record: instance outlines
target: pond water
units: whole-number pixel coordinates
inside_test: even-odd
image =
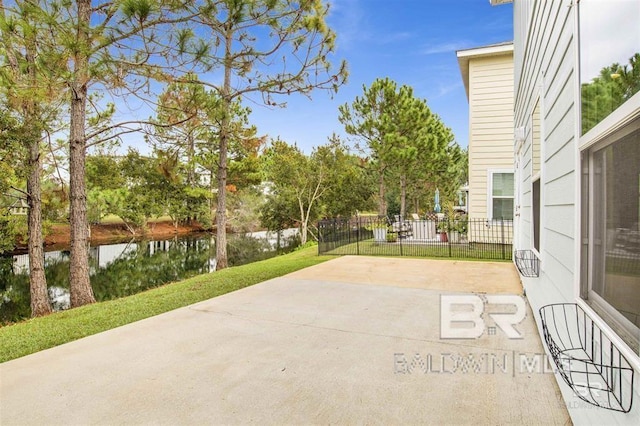
[[[215,271],[215,237],[210,234],[197,234],[165,240],[150,240],[92,246],[90,250],[90,267],[91,283],[97,302],[130,295],[147,289],[192,276]],[[20,320],[30,316],[30,304],[28,271],[29,265],[28,254],[0,257],[0,324]],[[275,232],[262,232],[228,235],[228,266],[236,266],[272,257],[277,253],[292,249],[298,244],[297,229],[281,231],[280,239]],[[69,284],[69,250],[45,252],[45,271],[50,299],[55,310],[64,310],[70,306]]]

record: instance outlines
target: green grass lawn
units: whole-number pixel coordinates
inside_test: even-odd
[[[325,244],[327,250],[322,254],[337,255],[353,255],[396,256],[442,258],[453,258],[461,260],[474,260],[511,261],[512,255],[512,245],[481,243],[450,244],[437,242],[431,243],[413,243],[409,241],[390,243],[376,243],[373,239],[369,239],[332,248],[329,243]]]
[[[4,362],[94,334],[208,299],[332,259],[332,256],[317,256],[318,247],[314,245],[288,254],[249,264],[230,268],[210,274],[202,275],[123,298],[94,304],[53,314],[49,316],[33,319],[0,328],[0,362]]]

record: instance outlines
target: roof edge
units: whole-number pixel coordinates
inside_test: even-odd
[[[513,52],[514,48],[514,45],[512,41],[508,41],[510,42],[505,42],[494,44],[465,49],[458,50],[456,53],[458,58],[465,57],[473,57]]]
[[[499,56],[513,54],[514,49],[514,45],[512,41],[505,42],[466,49],[456,51],[460,71],[468,100],[469,98],[469,60],[482,57]]]

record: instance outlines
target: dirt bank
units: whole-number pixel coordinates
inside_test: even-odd
[[[92,244],[100,244],[113,243],[123,241],[128,241],[134,238],[138,239],[143,237],[155,239],[171,238],[177,235],[183,235],[200,232],[204,232],[204,230],[199,224],[187,225],[179,225],[176,229],[170,221],[150,223],[146,229],[137,229],[135,235],[131,233],[124,224],[115,223],[111,224],[100,224],[91,226],[91,236],[90,240]],[[68,225],[53,225],[50,231],[45,238],[45,247],[48,249],[64,248],[69,246],[70,242],[70,231]],[[20,252],[26,250],[26,245],[20,243],[15,251]]]

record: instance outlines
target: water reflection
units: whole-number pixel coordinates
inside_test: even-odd
[[[215,271],[215,238],[208,234],[176,238],[169,240],[139,241],[90,247],[90,267],[91,283],[97,301],[103,301],[129,295],[170,282],[196,275]],[[28,255],[18,255],[10,257],[0,257],[0,323],[20,320],[30,316],[29,298]],[[271,257],[279,250],[285,251],[297,245],[297,230],[284,230],[279,239],[276,233],[261,232],[243,235],[230,235],[228,239],[229,266],[236,266]],[[69,286],[69,251],[45,252],[45,271],[50,299],[55,310],[67,309],[70,305]]]

